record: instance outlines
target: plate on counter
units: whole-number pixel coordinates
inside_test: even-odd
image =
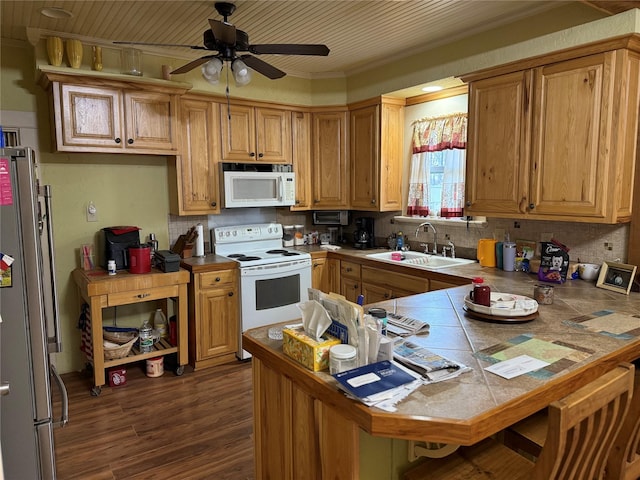
[[[499,318],[508,318],[529,316],[536,313],[538,309],[538,305],[537,301],[529,297],[507,293],[491,292],[491,306],[489,307],[473,303],[468,294],[464,300],[465,306],[468,311]]]
[[[475,319],[492,323],[523,323],[531,321],[539,316],[538,310],[530,314],[510,317],[506,316],[497,316],[478,312],[468,309],[466,305],[462,307],[466,314]]]

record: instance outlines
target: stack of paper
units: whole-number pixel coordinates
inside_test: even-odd
[[[388,323],[387,326],[387,331],[397,336],[407,336],[416,334],[427,333],[430,327],[428,323],[420,320],[389,312],[387,314]]]
[[[388,410],[393,410],[394,405],[421,385],[423,381],[420,376],[392,362],[385,360],[332,375],[339,382],[339,387],[352,397],[369,406],[375,406]]]

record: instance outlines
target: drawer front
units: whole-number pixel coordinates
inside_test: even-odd
[[[429,279],[407,275],[369,267],[362,267],[362,281],[388,287],[395,291],[397,289],[417,293],[421,293],[429,291]]]
[[[346,261],[342,260],[340,269],[342,278],[344,277],[356,279],[360,280],[361,270],[361,265],[359,264]]]
[[[222,285],[226,285],[235,284],[237,277],[237,270],[223,270],[219,271],[198,274],[200,275],[200,279],[199,285],[201,289],[211,288],[215,288]]]
[[[107,306],[111,307],[112,306],[123,305],[154,300],[163,299],[170,297],[177,297],[179,294],[179,286],[172,286],[158,287],[146,289],[134,290],[126,292],[107,294]]]

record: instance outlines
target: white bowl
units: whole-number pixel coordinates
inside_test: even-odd
[[[598,264],[583,263],[578,265],[578,271],[581,279],[588,281],[596,280],[599,274],[600,269],[600,265]]]

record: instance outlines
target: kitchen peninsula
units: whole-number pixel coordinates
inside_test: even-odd
[[[347,479],[399,479],[407,466],[405,439],[461,445],[470,445],[494,434],[593,380],[621,362],[640,358],[640,298],[639,294],[623,295],[596,288],[593,284],[577,279],[555,287],[555,302],[550,305],[540,305],[538,319],[523,323],[489,323],[470,318],[462,307],[470,286],[459,286],[377,303],[391,311],[427,321],[431,326],[430,334],[421,340],[431,350],[472,367],[473,371],[452,380],[421,387],[398,405],[397,411],[392,413],[368,407],[345,396],[327,372],[313,373],[284,355],[280,341],[269,340],[266,326],[246,332],[243,339],[245,348],[253,354],[254,398],[254,426],[257,478],[306,479],[334,478]],[[522,348],[528,341],[563,351],[544,370],[507,380],[485,371],[488,366],[510,348]],[[530,296],[537,281],[533,275],[482,268],[482,273],[494,291]],[[449,269],[451,274],[466,277],[477,274],[480,268],[474,264]],[[599,331],[608,322],[617,332]]]

